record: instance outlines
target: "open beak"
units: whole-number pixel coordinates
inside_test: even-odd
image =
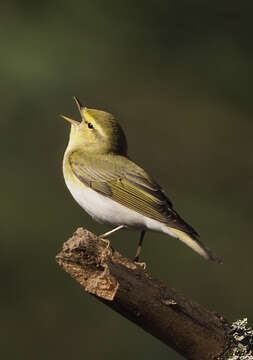
[[[74,95],[74,100],[81,115],[82,118],[82,113],[81,111],[84,107],[77,97],[75,96]],[[77,121],[66,116],[62,115],[60,115],[62,118],[74,125],[80,125],[80,122]]]
[[[60,115],[62,118],[69,122],[73,125],[80,125],[80,122],[79,122],[75,120],[70,118],[63,115]]]
[[[80,101],[76,96],[72,97],[74,98],[74,102],[75,101],[79,111],[82,116],[81,112],[81,109],[84,108],[84,107]]]

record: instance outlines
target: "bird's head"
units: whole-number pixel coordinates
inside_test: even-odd
[[[100,110],[92,109],[83,106],[79,100],[75,96],[74,99],[81,115],[81,123],[68,117],[61,115],[65,120],[71,123],[71,128],[69,142],[69,147],[73,149],[81,149],[86,152],[92,154],[101,154],[114,153],[122,155],[126,155],[127,151],[127,144],[125,135],[121,127],[112,114]]]

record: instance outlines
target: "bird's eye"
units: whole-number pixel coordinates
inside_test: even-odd
[[[88,127],[89,129],[93,129],[93,125],[90,123],[88,123]]]

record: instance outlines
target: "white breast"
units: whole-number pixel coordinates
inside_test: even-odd
[[[82,184],[78,181],[73,181],[66,179],[65,180],[68,188],[74,198],[83,209],[98,222],[110,225],[112,226],[125,225],[130,228],[144,229],[161,232],[175,236],[169,229],[166,225],[155,220],[151,219],[136,212],[114,201],[109,198],[104,196],[89,188],[84,188]]]

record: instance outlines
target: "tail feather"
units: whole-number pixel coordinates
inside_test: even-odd
[[[220,258],[207,247],[194,237],[189,235],[181,230],[175,229],[170,228],[170,232],[174,233],[176,238],[177,238],[187,245],[206,259],[214,261],[220,263],[222,262]]]

